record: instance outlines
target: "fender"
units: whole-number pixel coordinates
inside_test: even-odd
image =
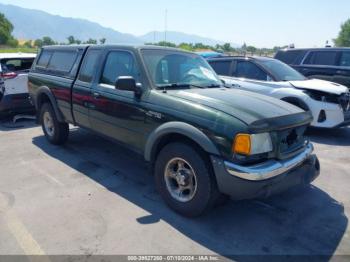
[[[178,134],[183,135],[196,142],[207,152],[214,155],[220,155],[219,151],[211,140],[201,131],[197,128],[189,124],[182,122],[168,122],[163,124],[153,131],[149,136],[146,143],[144,156],[146,161],[151,161],[156,148],[161,139],[165,136],[169,134]]]
[[[56,99],[49,88],[46,86],[41,86],[38,90],[36,96],[35,106],[37,109],[39,114],[39,112],[41,104],[40,105],[41,101],[39,101],[39,97],[44,94],[48,97],[56,115],[58,121],[61,122],[65,122],[63,115],[59,109],[57,104]]]

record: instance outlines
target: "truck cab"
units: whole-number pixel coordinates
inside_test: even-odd
[[[38,120],[48,141],[53,144],[62,144],[67,141],[69,133],[69,124],[85,128],[105,137],[116,141],[144,157],[154,177],[157,189],[166,203],[175,211],[186,216],[198,216],[206,212],[222,199],[229,196],[235,200],[263,197],[286,190],[294,186],[311,183],[319,174],[319,161],[313,153],[313,146],[303,134],[312,120],[312,116],[297,107],[276,99],[245,91],[226,88],[206,60],[196,54],[176,49],[151,46],[103,45],[81,46],[45,46],[40,52],[29,75],[29,88],[32,99],[38,111]]]

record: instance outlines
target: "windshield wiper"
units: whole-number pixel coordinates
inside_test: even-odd
[[[186,88],[190,88],[194,87],[196,88],[200,88],[202,89],[207,87],[191,84],[185,84],[175,83],[171,83],[173,84],[169,84],[157,85],[157,88],[165,90],[168,89]]]

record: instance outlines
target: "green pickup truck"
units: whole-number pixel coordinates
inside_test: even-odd
[[[303,134],[312,120],[311,115],[292,105],[276,99],[250,92],[226,88],[206,61],[196,54],[175,49],[147,46],[121,46],[117,45],[87,46],[79,46],[55,46],[42,48],[36,59],[29,75],[29,93],[38,113],[38,120],[41,124],[46,138],[53,144],[62,144],[66,142],[69,132],[69,124],[85,128],[117,141],[139,154],[143,155],[155,177],[156,186],[165,202],[174,210],[185,216],[199,216],[229,196],[236,200],[265,197],[282,192],[293,186],[308,184],[319,175],[320,166],[317,158],[313,153],[313,146]]]

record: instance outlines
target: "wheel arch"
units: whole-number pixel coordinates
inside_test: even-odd
[[[36,105],[35,105],[39,115],[40,111],[40,109],[43,104],[48,102],[49,103],[51,104],[53,108],[58,121],[61,122],[65,122],[64,119],[63,115],[60,111],[57,104],[56,100],[54,96],[48,87],[44,86],[43,86],[39,88],[39,89],[36,96]]]
[[[305,111],[310,111],[310,107],[301,99],[297,97],[291,96],[288,96],[281,98],[281,100],[287,102],[296,106],[304,110]]]
[[[198,147],[204,151],[210,154],[219,155],[219,151],[214,144],[202,131],[195,127],[189,124],[182,122],[169,122],[160,126],[150,134],[147,140],[145,148],[144,157],[146,161],[153,163],[157,155],[162,148],[167,144],[172,141],[178,141],[178,140],[191,143]]]

